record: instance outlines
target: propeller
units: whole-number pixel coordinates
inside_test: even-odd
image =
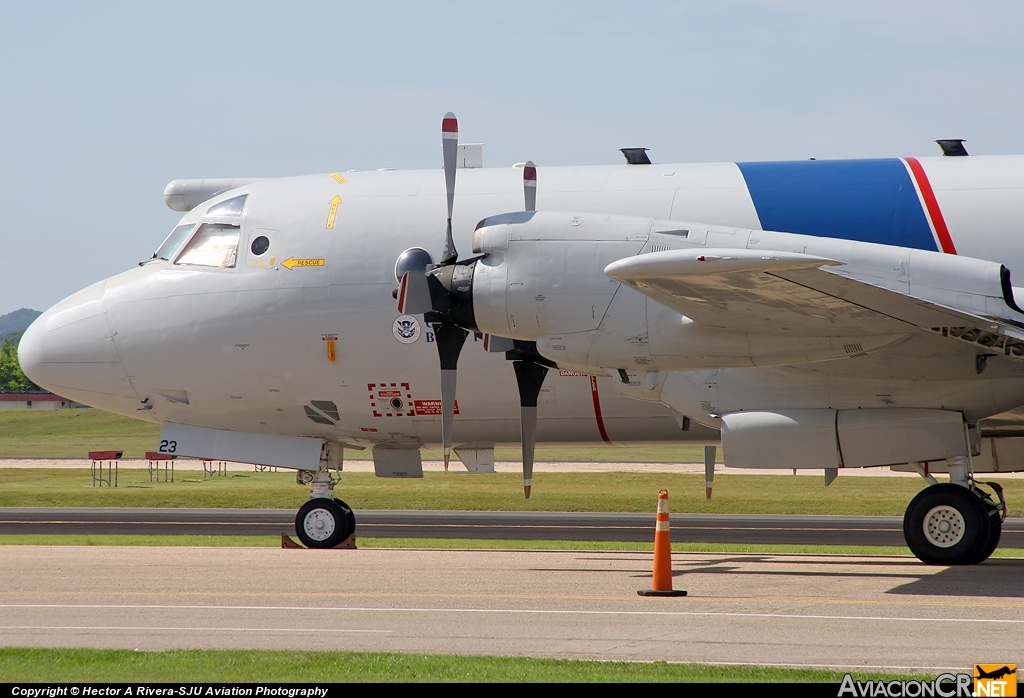
[[[532,487],[532,478],[535,453],[537,418],[537,401],[549,367],[554,367],[553,363],[539,354],[535,343],[485,335],[484,342],[484,351],[497,352],[505,352],[506,358],[512,361],[516,377],[520,400],[523,476],[524,500],[529,503]],[[525,210],[534,212],[536,201],[537,173],[533,161],[527,161],[524,167],[523,176]]]
[[[450,111],[445,114],[442,123],[442,141],[443,157],[447,199],[447,224],[445,245],[441,265],[453,264],[457,259],[458,255],[453,239],[452,230],[452,216],[454,199],[458,144],[458,123],[454,114]]]
[[[536,211],[537,182],[537,173],[535,165],[532,161],[527,161],[524,167],[523,178],[525,206],[525,211]]]
[[[477,259],[459,261],[452,233],[452,216],[454,200],[458,142],[458,124],[454,113],[448,112],[442,120],[442,143],[447,200],[447,220],[445,242],[441,263],[425,272],[409,271],[404,274],[397,292],[398,310],[404,314],[424,313],[424,321],[432,327],[439,356],[441,374],[442,434],[445,471],[449,468],[457,381],[457,363],[469,332],[477,330],[472,301],[473,275]],[[531,491],[536,439],[537,415],[537,400],[549,367],[556,365],[537,352],[535,343],[485,335],[484,346],[486,351],[505,353],[507,359],[513,362],[520,398],[523,453],[523,477],[525,500],[529,502]],[[537,174],[534,162],[526,162],[523,173],[524,200],[526,211],[535,211]]]
[[[546,366],[533,360],[514,360],[513,364],[520,396],[523,479],[525,501],[529,503],[531,492],[536,440],[537,412],[537,400],[548,370]],[[528,159],[524,167],[523,178],[525,211],[536,211],[537,181],[537,172],[534,163]],[[536,348],[534,344],[532,353],[536,354]]]
[[[533,361],[515,360],[513,364],[520,396],[522,445],[523,483],[525,501],[529,503],[531,492],[536,440],[537,414],[537,400],[548,370],[546,366]]]
[[[457,363],[468,334],[467,328],[475,329],[471,291],[475,259],[460,263],[452,232],[452,216],[454,200],[458,142],[458,123],[454,114],[448,111],[442,120],[442,144],[447,201],[447,219],[445,240],[441,263],[426,272],[412,271],[404,273],[397,295],[399,313],[412,314],[424,313],[424,321],[432,327],[439,356],[441,374],[442,436],[445,472],[450,462],[457,381]]]
[[[468,334],[466,330],[435,312],[438,317],[430,319],[434,332],[440,360],[442,413],[442,433],[444,468],[448,471],[451,451],[457,378],[457,362]],[[448,111],[442,120],[442,147],[447,199],[447,216],[446,235],[441,267],[450,267],[457,262],[458,253],[454,243],[452,231],[452,216],[454,200],[458,144],[458,123],[454,114]],[[442,301],[448,299],[442,298],[441,306],[448,305]],[[438,295],[432,290],[431,296]]]

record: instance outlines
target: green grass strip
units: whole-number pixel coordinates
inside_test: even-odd
[[[718,475],[712,502],[705,502],[704,474],[603,472],[593,473],[534,473],[531,504],[524,503],[520,474],[512,473],[482,474],[427,472],[422,479],[377,478],[373,473],[344,473],[334,493],[356,509],[519,511],[655,512],[658,489],[668,488],[672,513],[816,514],[833,515],[903,515],[908,503],[926,484],[918,478],[876,477],[840,477],[827,488],[818,477],[745,474]],[[296,485],[293,473],[231,472],[228,477],[203,477],[202,471],[179,471],[176,483],[150,482],[146,470],[121,469],[118,488],[94,487],[88,469],[0,469],[0,507],[168,507],[297,509],[307,498],[308,488]],[[1003,481],[1011,517],[1024,515],[1024,479]]]
[[[280,547],[280,539],[275,536],[140,535],[105,535],[7,534],[0,536],[0,545],[114,546],[243,547]],[[653,552],[653,543],[600,541],[447,539],[427,538],[377,538],[367,537],[357,539],[358,547],[368,549],[404,548],[459,550],[545,550]],[[672,543],[673,552],[838,555],[881,556],[911,556],[909,549],[901,546],[840,546],[818,545],[711,543]],[[1014,559],[1024,558],[1024,550],[1009,548],[996,550],[992,557]]]
[[[623,662],[459,655],[431,655],[398,653],[237,650],[135,651],[126,650],[0,648],[0,682],[214,682],[220,684],[238,682],[516,682],[733,682],[754,683],[777,682],[841,682],[844,672],[813,669],[740,665],[717,665],[656,662]],[[875,672],[854,672],[856,680],[912,678],[910,674],[900,676]]]
[[[85,458],[90,450],[122,450],[125,458],[143,458],[146,451],[156,451],[162,425],[105,412],[97,409],[49,410],[27,409],[5,409],[0,412],[0,458]],[[560,447],[540,445],[536,452],[536,461],[588,462],[699,463],[703,463],[703,447],[668,443],[656,446],[623,446],[587,445]],[[496,460],[517,462],[521,457],[520,448],[499,448],[495,450]],[[373,452],[348,449],[345,454],[346,460],[370,460]],[[442,460],[441,449],[422,449],[424,460]]]

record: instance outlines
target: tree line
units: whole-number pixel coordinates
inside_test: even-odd
[[[27,378],[21,368],[18,356],[17,348],[21,335],[20,331],[5,339],[0,347],[0,391],[9,391],[13,392],[26,391],[37,391],[42,389]]]

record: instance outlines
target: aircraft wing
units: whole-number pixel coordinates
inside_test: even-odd
[[[1024,353],[1024,333],[1013,326],[871,284],[828,270],[843,263],[802,253],[740,249],[705,249],[701,250],[675,250],[645,254],[616,261],[607,266],[604,273],[709,328],[756,334],[786,334],[794,336],[836,336],[904,333],[916,328],[950,335],[1019,356]]]

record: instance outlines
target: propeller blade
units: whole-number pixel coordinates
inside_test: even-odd
[[[447,472],[450,459],[456,390],[457,364],[459,356],[469,333],[460,327],[447,323],[437,323],[433,326],[440,362],[441,374],[442,436],[445,472]]]
[[[428,278],[424,273],[416,271],[409,271],[404,274],[400,285],[397,298],[398,302],[398,312],[402,314],[417,314],[430,312],[433,308]]]
[[[706,501],[710,501],[712,496],[713,482],[717,447],[712,445],[705,446],[705,467],[706,489]]]
[[[447,198],[447,227],[445,244],[441,264],[450,264],[457,260],[458,254],[454,244],[452,233],[452,217],[454,198],[458,143],[458,125],[456,117],[452,112],[447,112],[443,119],[442,126],[442,142]]]
[[[531,161],[527,161],[524,167],[523,173],[523,177],[525,204],[525,211],[536,211],[537,182],[537,174],[535,164]]]
[[[523,462],[523,480],[525,500],[529,503],[532,487],[532,478],[536,440],[537,412],[537,400],[547,372],[547,367],[532,361],[512,361],[515,372],[520,395]]]
[[[496,353],[502,353],[514,350],[514,340],[507,338],[484,333],[483,346],[485,352]]]

